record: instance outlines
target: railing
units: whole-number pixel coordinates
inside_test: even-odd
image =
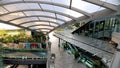
[[[93,54],[93,56],[97,56],[101,58],[105,58],[106,60],[107,61],[103,61],[106,65],[108,62],[108,60],[112,59],[112,57],[115,51],[115,48],[113,47],[114,46],[109,43],[105,41],[103,41],[96,39],[82,36],[74,35],[68,33],[70,32],[64,31],[66,32],[55,33],[54,35],[66,41],[71,43],[72,44],[73,44],[78,47],[85,50],[85,51],[89,52]],[[84,45],[82,47],[81,43],[80,45],[75,43],[79,42],[87,45],[86,46]],[[87,48],[86,47],[88,47],[92,47],[96,50],[99,50],[96,52],[97,51],[93,52],[94,50],[91,48],[92,49]],[[74,42],[71,41],[72,39],[73,41]]]
[[[7,59],[3,59],[3,63],[6,64],[22,64],[20,65],[25,64],[23,65],[28,64],[46,64],[47,60],[45,59],[18,59],[14,58],[11,58]]]
[[[74,37],[70,35],[68,35],[67,31],[64,33],[57,33],[55,34],[59,34],[67,38],[69,38],[82,43],[88,45],[99,49],[113,54],[115,50],[115,49],[112,44],[108,43],[108,42],[96,39],[83,36],[77,36],[75,35]],[[77,38],[79,38],[83,39],[81,40]],[[65,33],[66,33],[66,34],[65,35]],[[66,35],[67,35],[67,36],[66,37]],[[108,47],[108,48],[107,49],[107,47]]]

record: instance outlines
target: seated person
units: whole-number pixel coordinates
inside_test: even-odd
[[[46,49],[46,43],[40,43],[42,44],[42,48]]]

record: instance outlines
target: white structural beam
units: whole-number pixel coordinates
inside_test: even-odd
[[[72,16],[63,12],[59,12],[54,10],[44,9],[44,11],[44,12],[55,13],[60,15],[65,16],[72,19],[74,19],[76,18]],[[19,10],[13,11],[7,13],[1,14],[0,15],[1,16],[7,15],[13,13],[21,12],[25,11],[23,12],[28,11],[43,11],[43,10],[39,9],[27,9],[23,10]]]
[[[21,25],[33,22],[48,22],[58,25],[59,25],[61,24],[53,21],[41,20],[31,20],[33,21],[29,21],[23,22],[17,25]]]
[[[117,5],[115,5],[105,2],[98,0],[82,0],[93,4],[103,7],[104,7],[108,9],[115,10],[113,11],[118,11],[119,10]]]
[[[18,17],[7,21],[12,21],[25,18],[33,17],[37,17],[50,18],[55,19],[61,21],[66,22],[66,21],[62,19],[49,16],[41,15],[34,15],[30,16],[24,16]]]
[[[91,16],[90,13],[84,11],[76,8],[74,7],[69,8],[69,6],[63,4],[51,2],[43,1],[36,1],[32,0],[34,1],[16,1],[12,2],[2,3],[0,5],[4,6],[5,5],[13,4],[22,3],[34,3],[45,4],[52,5],[60,7],[69,9],[83,14],[86,16],[90,17]],[[44,8],[43,9],[44,11]]]
[[[55,27],[55,26],[43,24],[39,24],[35,25],[27,26],[27,28],[39,26],[46,26],[51,27]]]
[[[53,30],[49,28],[37,28],[33,30],[39,30],[43,29],[48,30]]]

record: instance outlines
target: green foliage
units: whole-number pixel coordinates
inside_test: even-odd
[[[73,26],[72,25],[68,25],[67,28],[69,29],[73,29]]]
[[[33,37],[36,42],[46,43],[45,42],[46,38],[45,34],[41,31],[42,32],[34,32],[34,33]]]
[[[8,34],[8,32],[12,32],[13,31],[10,31],[0,30],[0,42],[7,43],[13,43],[26,42],[43,42],[44,43],[46,39],[46,37],[43,32],[35,32],[35,36],[34,37],[26,35],[25,32],[26,31],[21,30],[23,31],[19,31],[15,30],[13,32],[17,32],[15,31],[19,32],[19,34],[11,35]]]
[[[72,54],[74,55],[75,59],[79,57],[80,55],[78,50],[74,49],[72,49]]]
[[[67,44],[66,43],[62,43],[62,47],[65,49],[67,49]]]
[[[26,42],[33,42],[35,40],[31,37],[26,35],[25,32],[21,31],[19,34],[13,35],[8,35],[7,31],[1,30],[0,37],[0,42],[7,43],[13,43]]]
[[[55,30],[55,32],[59,31],[63,31],[63,28],[59,28]]]
[[[73,24],[73,26],[78,27],[80,27],[80,23],[77,23]]]
[[[0,36],[4,36],[8,34],[8,32],[4,30],[0,30]]]

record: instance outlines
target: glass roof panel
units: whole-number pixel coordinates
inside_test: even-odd
[[[41,29],[41,31],[44,31],[49,32],[50,30],[45,29]]]
[[[2,16],[0,16],[0,19],[6,21],[8,21],[12,19],[20,17],[25,16],[22,12],[17,12],[19,13],[13,13]]]
[[[52,21],[52,18],[51,18],[39,17],[40,20]],[[56,20],[55,18],[54,20]]]
[[[45,26],[34,26],[29,28],[34,28],[32,27],[37,28],[50,28],[50,29],[55,27]]]
[[[25,11],[24,13],[28,16],[37,15],[41,15],[48,16],[55,17],[55,14],[53,13],[41,11]]]
[[[102,1],[110,3],[116,5],[120,5],[120,0],[100,0]]]
[[[6,18],[6,16],[1,16],[0,19],[4,21],[8,21],[11,20],[12,17],[12,19],[16,17],[15,16],[9,15],[8,14]]]
[[[81,14],[72,10],[64,8],[51,5],[41,4],[41,5],[44,11],[44,9],[47,9],[52,10],[63,13],[70,15],[69,14],[74,17],[79,17],[83,15],[84,14]]]
[[[56,19],[48,18],[43,17],[39,17],[40,20],[43,20],[56,22],[60,24],[65,23],[62,21],[60,21]]]
[[[25,10],[26,9],[40,9],[39,5],[36,3],[20,3],[16,4],[12,4],[3,6],[10,11]]]
[[[54,10],[54,9],[53,5],[41,4],[40,4],[44,11],[44,9],[47,9]]]
[[[47,34],[47,32],[42,32],[45,34]]]
[[[7,11],[2,7],[0,7],[0,14],[3,14],[9,12]]]
[[[22,0],[0,0],[0,4],[5,3],[13,2],[20,1]]]
[[[39,25],[44,24],[45,25],[49,25],[49,22],[31,22],[29,23],[24,24],[21,26],[29,27],[27,26],[35,25]]]
[[[19,16],[26,16],[22,13],[24,12],[18,12],[9,14],[7,15]]]
[[[36,3],[25,3],[28,8],[31,9],[40,9],[40,6]]]
[[[70,4],[70,0],[50,0],[53,2],[62,4],[67,5],[69,6]]]
[[[62,24],[66,22],[61,22],[63,21],[56,20],[57,23]]]
[[[73,0],[72,3],[72,7],[76,7],[76,8],[80,9],[89,13],[92,13],[98,11],[100,8],[100,6],[95,5],[81,0]],[[102,9],[101,10],[105,9],[102,7],[101,7]]]
[[[73,20],[69,18],[58,14],[56,14],[57,18],[58,18],[68,21]]]
[[[21,17],[27,15],[26,17],[29,16],[34,16],[32,15],[36,16],[34,15],[39,16],[37,15],[46,16],[50,16],[56,18],[56,19],[49,18],[45,17],[35,17],[23,18],[12,21],[9,21],[15,24],[19,24],[27,21],[39,20],[38,21],[40,20],[38,19],[47,21],[51,21],[62,24],[65,23],[59,20],[56,20],[57,18],[62,19],[66,21],[70,21],[71,19],[62,15],[60,15],[58,14],[45,11],[44,12],[45,8],[47,10],[55,11],[67,14],[76,18],[81,17],[79,16],[83,16],[83,14],[77,12],[70,9],[67,9],[62,7],[46,4],[40,4],[41,6],[38,5],[38,3],[33,3],[35,2],[31,3],[24,3],[24,1],[44,1],[52,3],[52,2],[55,3],[63,4],[69,6],[70,6],[70,1],[71,0],[0,0],[0,4],[7,3],[11,2],[22,1],[23,3],[12,4],[0,6],[0,14],[6,13],[10,11],[10,12],[20,10],[35,9],[42,9],[39,7],[42,7],[43,11],[42,10],[38,11],[39,10],[33,11],[26,11],[14,13],[8,14],[0,17],[0,19],[4,21],[8,21],[15,18]],[[105,9],[105,8],[102,7],[94,4],[89,3],[83,0],[72,0],[72,4],[71,6],[77,8],[86,12],[91,13]],[[59,26],[53,23],[47,22],[30,22],[31,23],[24,24],[21,26],[26,26],[26,27],[31,25],[40,24],[45,24]],[[102,1],[110,3],[116,5],[120,5],[120,0],[100,0]],[[37,26],[35,28],[41,27],[42,29],[42,26]],[[48,26],[43,26],[45,28],[50,27]]]
[[[24,18],[12,21],[11,22],[18,24],[29,21],[38,20],[38,18],[36,17],[30,17],[28,18]]]
[[[57,27],[59,25],[52,23],[49,24]]]
[[[51,2],[51,0],[33,0],[36,1],[44,1]],[[34,1],[32,0],[23,0],[26,1]]]

